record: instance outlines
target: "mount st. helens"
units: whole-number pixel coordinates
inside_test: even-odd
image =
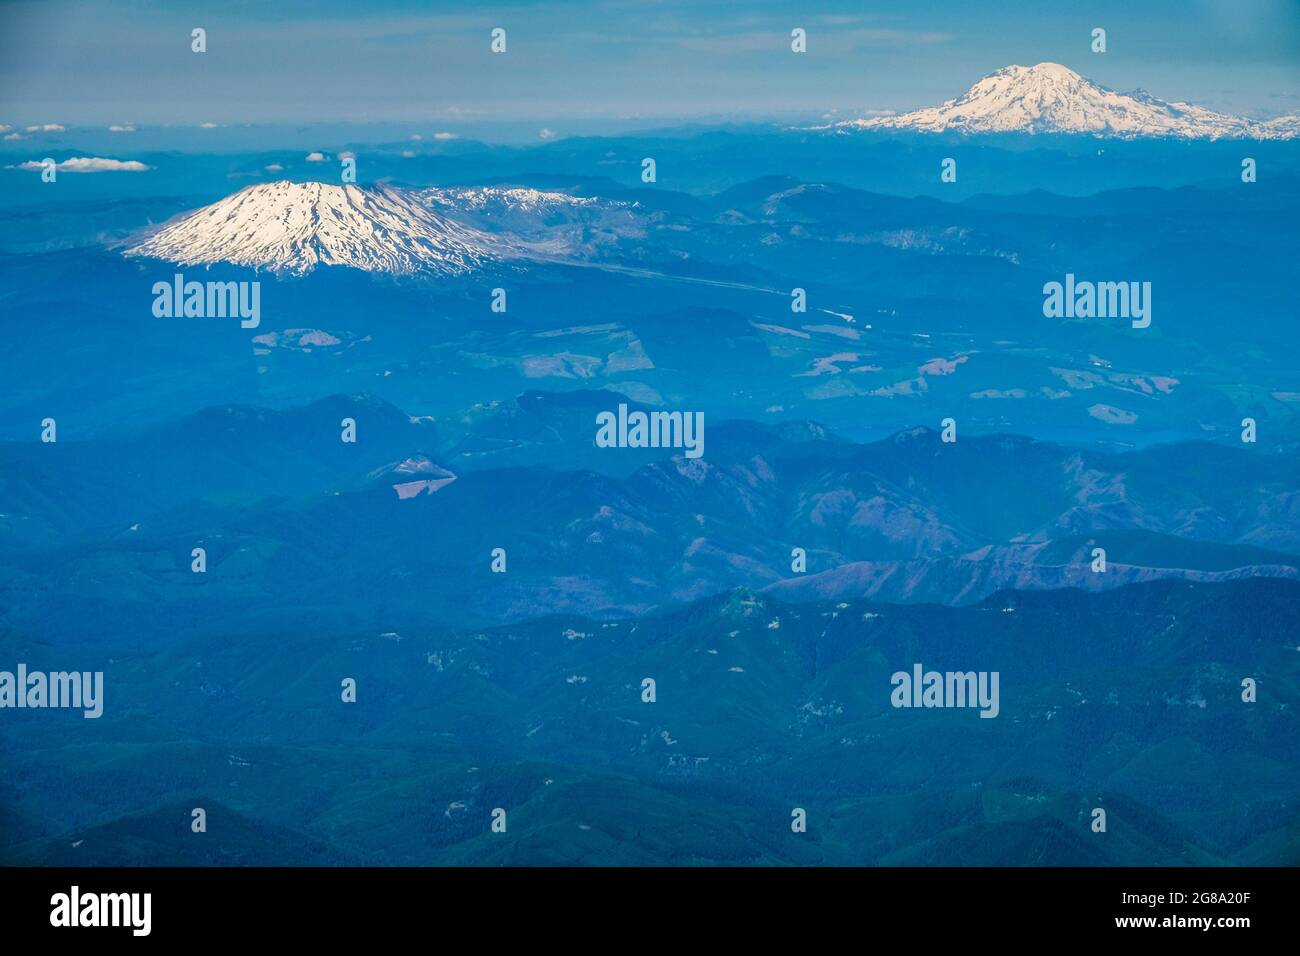
[[[523,188],[406,188],[279,181],[247,187],[213,204],[176,217],[127,249],[125,255],[163,259],[183,265],[206,265],[223,262],[284,274],[304,275],[319,266],[346,266],[373,273],[460,275],[490,264],[524,260],[553,260],[579,257],[596,245],[633,228],[633,214],[628,205]]]
[[[1214,140],[1222,138],[1293,139],[1300,135],[1300,117],[1292,115],[1261,122],[1214,111],[1183,102],[1161,100],[1143,91],[1120,93],[1093,82],[1061,64],[1046,62],[1030,67],[1010,65],[978,81],[960,97],[934,106],[899,115],[846,121],[836,124],[837,129],[909,130],[918,132],[1011,133],[1067,133],[1126,138],[1159,137]]]

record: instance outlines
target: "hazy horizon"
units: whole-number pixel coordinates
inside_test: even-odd
[[[1009,64],[1062,63],[1101,85],[1259,118],[1300,110],[1300,6],[1281,0],[1144,4],[1096,3],[1090,10],[982,9],[955,2],[860,4],[833,1],[813,11],[760,0],[740,11],[724,3],[661,2],[650,7],[611,0],[600,3],[501,4],[469,12],[388,0],[357,8],[341,3],[277,5],[276,9],[211,9],[198,4],[14,3],[0,8],[0,125],[127,126],[154,125],[431,122],[476,124],[568,120],[587,128],[594,121],[762,121],[802,115],[839,119],[926,106],[957,96],[981,77]],[[505,55],[489,52],[490,31],[499,26],[508,32]],[[791,55],[790,30],[807,30],[808,53]],[[1091,53],[1089,36],[1096,26],[1107,30],[1107,52]],[[197,26],[207,31],[207,53],[190,51],[190,31]]]

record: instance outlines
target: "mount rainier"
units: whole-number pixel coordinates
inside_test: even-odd
[[[1300,134],[1300,117],[1292,115],[1262,122],[1220,113],[1185,103],[1160,100],[1140,90],[1126,95],[1102,86],[1059,64],[1047,62],[1031,67],[1009,65],[980,80],[957,99],[904,114],[851,120],[833,124],[838,130],[909,130],[921,132],[1008,133],[1067,133],[1126,138],[1159,137],[1194,139],[1246,138],[1265,139],[1291,139]]]

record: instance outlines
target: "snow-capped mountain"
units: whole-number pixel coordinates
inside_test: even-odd
[[[321,265],[346,266],[372,272],[456,275],[494,263],[527,259],[554,259],[578,253],[577,237],[590,229],[616,235],[629,226],[632,214],[626,205],[525,189],[409,189],[281,181],[251,186],[213,204],[175,218],[126,250],[125,255],[158,258],[184,265],[231,263],[279,273],[304,274]]]
[[[836,124],[839,128],[878,129],[904,129],[925,132],[953,131],[971,133],[1067,133],[1117,137],[1163,137],[1209,139],[1241,137],[1268,139],[1294,138],[1297,134],[1296,117],[1283,117],[1265,124],[1183,103],[1162,101],[1140,90],[1127,95],[1104,87],[1057,63],[1041,63],[1031,67],[1011,65],[981,79],[957,99],[901,115],[852,120]]]

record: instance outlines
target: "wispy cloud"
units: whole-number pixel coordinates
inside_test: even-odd
[[[126,161],[97,157],[73,157],[54,165],[56,169],[63,172],[80,173],[113,172],[121,171],[128,172],[142,172],[153,168],[138,161]],[[39,171],[45,168],[46,164],[41,161],[29,161],[10,168]]]

